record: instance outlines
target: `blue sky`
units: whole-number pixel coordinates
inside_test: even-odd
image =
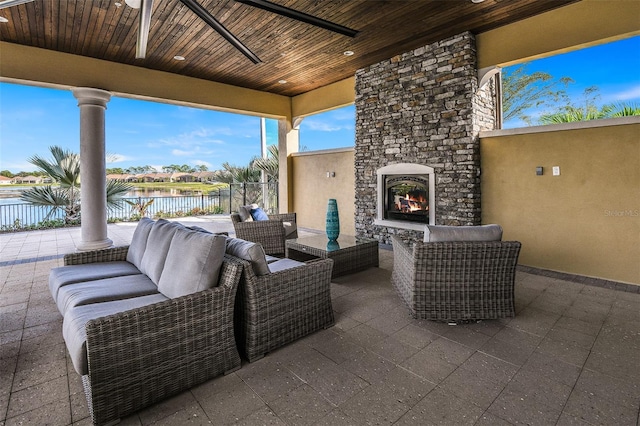
[[[159,166],[174,164],[205,165],[211,170],[219,169],[224,161],[237,165],[247,165],[253,156],[260,155],[260,131],[259,118],[249,116],[113,97],[106,107],[106,150],[117,160],[106,167]],[[48,146],[57,145],[79,152],[79,111],[76,100],[70,91],[49,89],[5,83],[0,83],[0,170],[8,170],[13,173],[36,170],[27,159],[36,154],[48,156]],[[576,99],[581,99],[585,88],[595,85],[600,88],[600,102],[606,103],[616,100],[640,103],[640,35],[626,40],[530,62],[529,71],[544,71],[556,77],[568,76],[576,80],[566,91]],[[315,150],[354,146],[355,134],[355,110],[353,105],[305,118],[300,127],[300,144],[308,150]],[[267,119],[267,144],[274,144],[277,139],[277,122]],[[504,127],[517,127],[515,122]]]
[[[257,117],[114,97],[107,104],[106,119],[106,150],[116,161],[109,163],[106,167],[157,166],[175,164],[197,166],[203,164],[211,170],[219,169],[223,162],[239,165],[247,165],[252,157],[260,155],[260,121]],[[71,91],[4,83],[0,83],[0,170],[8,170],[13,173],[36,170],[27,159],[36,154],[49,157],[49,146],[57,145],[79,152],[79,109]],[[354,145],[355,111],[353,105],[303,119],[300,132],[301,144],[309,150],[327,149]],[[267,144],[277,143],[277,121],[267,119]]]
[[[614,42],[531,61],[527,67],[527,72],[532,73],[538,71],[546,72],[556,78],[569,77],[575,81],[566,88],[567,95],[577,104],[584,99],[584,90],[592,86],[599,87],[597,105],[619,102],[624,102],[640,104],[640,35]],[[514,120],[509,123],[504,123],[503,128],[509,128],[520,127],[524,125],[520,120]],[[536,113],[531,114],[532,118],[538,116],[545,111],[541,110]],[[519,67],[515,65],[511,68]]]

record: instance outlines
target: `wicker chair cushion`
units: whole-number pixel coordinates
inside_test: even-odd
[[[286,258],[285,259],[281,259],[268,265],[270,273],[273,273],[282,271],[297,267],[303,266],[307,265],[303,262],[302,262]]]
[[[61,267],[53,268],[50,273],[49,278],[49,289],[54,300],[57,300],[59,289],[66,285],[89,281],[128,275],[140,274],[140,271],[131,263],[124,261],[115,261],[113,262],[105,262],[88,264],[72,265]]]
[[[168,300],[166,297],[159,293],[153,295],[137,297],[129,299],[109,302],[97,303],[71,308],[66,312],[63,323],[63,336],[75,369],[79,375],[84,375],[88,374],[88,366],[86,346],[86,325],[89,320],[95,319],[164,301]]]
[[[500,225],[494,224],[489,225],[477,226],[452,226],[426,225],[424,233],[424,242],[446,242],[469,241],[501,241],[502,237],[502,229]]]
[[[225,252],[226,237],[183,229],[178,229],[173,236],[161,276],[158,283],[158,290],[164,295],[170,298],[175,298],[212,288],[217,286],[220,271]]]
[[[139,268],[141,272],[148,276],[156,285],[159,282],[172,239],[175,233],[178,228],[185,228],[177,222],[170,222],[162,219],[158,219],[153,226],[149,235],[146,248]]]
[[[259,276],[268,274],[270,273],[263,247],[259,244],[237,238],[228,238],[226,244],[226,253],[233,256],[249,261],[251,263],[254,273]]]
[[[297,224],[294,222],[283,222],[283,224],[285,231],[285,238],[288,238],[287,239],[292,237],[292,234],[295,234],[295,237],[297,237]]]
[[[250,205],[246,205],[248,206],[240,206],[238,210],[238,215],[239,215],[242,222],[252,221],[253,219],[250,212],[253,207]]]
[[[140,220],[132,237],[127,254],[126,260],[139,268],[147,245],[149,234],[155,222],[151,219],[145,217]]]
[[[78,306],[109,301],[121,300],[140,296],[144,296],[158,293],[158,287],[145,275],[140,273],[136,275],[130,275],[83,282],[65,286],[60,288],[56,301],[59,311],[64,315],[66,311],[73,307]]]

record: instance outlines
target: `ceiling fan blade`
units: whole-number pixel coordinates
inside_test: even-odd
[[[22,4],[34,1],[35,0],[3,0],[5,1],[0,1],[0,9],[2,9]]]
[[[262,62],[257,55],[256,55],[228,30],[205,9],[198,3],[194,0],[180,0],[180,1],[217,32],[255,64]]]
[[[135,59],[144,59],[146,55],[151,18],[153,4],[153,0],[141,0],[137,39]]]
[[[264,0],[235,0],[238,2],[265,10],[277,14],[297,20],[344,35],[351,37],[354,37],[358,32],[358,31],[311,15]]]

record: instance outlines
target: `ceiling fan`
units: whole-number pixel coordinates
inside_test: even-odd
[[[236,2],[258,8],[347,36],[354,38],[358,31],[299,11],[264,0],[235,0]],[[258,56],[254,53],[216,19],[202,6],[195,0],[178,0],[183,4],[255,64],[262,62]],[[142,59],[146,57],[146,53],[149,33],[152,10],[154,0],[125,0],[125,3],[131,7],[139,10],[138,34],[136,46],[136,59]],[[5,0],[0,2],[0,9],[34,1],[35,0]]]

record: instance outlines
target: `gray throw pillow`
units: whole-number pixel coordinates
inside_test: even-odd
[[[225,252],[226,237],[201,232],[182,229],[178,229],[173,236],[166,260],[158,285],[158,290],[165,296],[169,298],[175,298],[212,288],[218,285],[219,275]]]
[[[425,225],[424,242],[441,242],[464,241],[501,241],[502,237],[502,229],[500,225],[495,224],[476,226],[454,226],[432,225]]]
[[[130,263],[139,268],[146,248],[149,234],[154,223],[152,219],[145,217],[141,218],[134,232],[127,254],[126,260]]]
[[[147,246],[141,261],[140,271],[149,277],[154,283],[158,284],[165,262],[171,241],[178,227],[184,229],[183,225],[176,222],[170,222],[160,218],[152,227],[147,242]]]
[[[238,210],[238,215],[239,215],[242,222],[253,221],[253,219],[250,212],[252,207],[250,205],[246,206],[240,206]]]
[[[228,238],[226,244],[226,253],[233,256],[249,261],[251,263],[254,273],[259,276],[269,274],[269,269],[263,247],[259,244],[252,242],[236,238]]]

